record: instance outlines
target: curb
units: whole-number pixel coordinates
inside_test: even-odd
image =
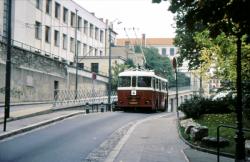
[[[31,105],[42,104],[50,104],[51,103],[52,105],[53,101],[48,100],[50,101],[45,101],[31,102],[15,102],[17,103],[13,102],[15,103],[10,103],[10,106],[27,105]],[[0,103],[0,107],[4,107],[6,105],[4,103]]]
[[[22,119],[30,117],[39,116],[37,115],[42,115],[50,113],[54,112],[53,111],[52,109],[47,109],[49,110],[45,110],[34,113],[29,114],[17,117],[11,117],[7,119],[7,122],[9,122]],[[3,124],[4,122],[4,118],[1,117],[0,120],[0,124]]]
[[[77,115],[86,113],[84,112],[75,112],[77,113],[73,113],[66,115],[62,116],[49,120],[43,121],[39,123],[34,124],[29,126],[27,126],[23,128],[15,130],[5,133],[2,135],[0,135],[0,140],[4,140],[3,139],[11,137],[15,135],[30,131],[31,130],[35,129],[39,127],[47,125],[55,122],[58,121],[71,117]]]

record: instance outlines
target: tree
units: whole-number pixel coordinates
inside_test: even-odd
[[[166,78],[170,81],[174,80],[173,74],[173,70],[172,66],[168,57],[164,57],[159,54],[157,49],[155,48],[145,48],[143,49],[146,60],[146,68],[152,69],[156,72],[155,73],[160,75],[165,78]]]

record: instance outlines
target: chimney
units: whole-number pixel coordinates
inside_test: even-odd
[[[144,34],[142,34],[142,46],[145,47],[146,45],[146,35]]]

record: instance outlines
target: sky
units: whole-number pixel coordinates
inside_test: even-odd
[[[152,3],[152,0],[73,0],[77,3],[90,12],[94,12],[97,17],[107,19],[112,22],[114,20],[114,31],[118,32],[117,38],[141,38],[142,34],[145,33],[147,38],[173,38],[175,35],[175,29],[171,26],[175,26],[175,22],[173,19],[174,15],[168,10],[169,3],[165,1],[159,4],[155,3]],[[118,24],[119,21],[123,23]]]

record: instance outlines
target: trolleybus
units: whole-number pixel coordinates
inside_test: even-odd
[[[159,110],[164,112],[167,108],[168,102],[168,83],[167,79],[165,79],[155,74],[155,72],[151,70],[139,69],[130,69],[120,73],[118,76],[118,84],[117,93],[118,99],[117,106],[121,109],[125,111],[130,110],[147,110],[154,111],[154,112]]]

